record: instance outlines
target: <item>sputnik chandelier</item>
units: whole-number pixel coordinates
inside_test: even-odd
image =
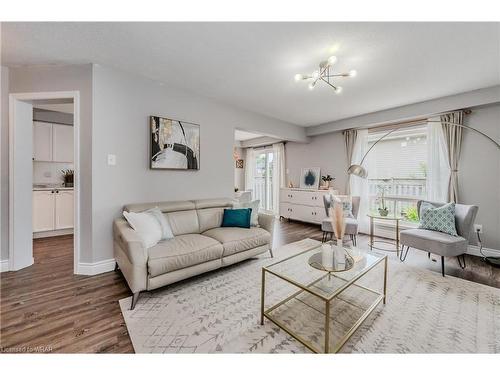
[[[320,80],[332,87],[335,91],[335,93],[340,94],[342,91],[342,87],[338,86],[333,83],[333,79],[339,77],[355,77],[357,73],[355,70],[352,70],[347,73],[333,73],[333,66],[337,60],[337,56],[331,56],[327,60],[320,62],[318,71],[317,69],[311,74],[295,74],[295,81],[311,80],[308,86],[309,90],[313,90],[316,85]]]

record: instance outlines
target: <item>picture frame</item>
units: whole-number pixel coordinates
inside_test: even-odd
[[[200,125],[184,121],[171,119],[159,116],[149,116],[150,140],[150,153],[149,157],[150,163],[150,169],[159,170],[200,170]]]
[[[319,167],[312,167],[308,168],[301,168],[300,183],[299,185],[301,189],[318,190],[319,186],[319,182],[321,178],[320,169]]]

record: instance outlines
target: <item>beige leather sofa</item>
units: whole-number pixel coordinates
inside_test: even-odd
[[[231,208],[234,201],[230,199],[207,199],[203,200],[162,202],[126,205],[123,209],[129,212],[140,212],[157,206],[168,219],[174,235],[173,239],[161,241],[153,247],[146,250],[137,234],[123,217],[116,219],[113,226],[114,238],[114,253],[115,259],[133,294],[131,309],[135,307],[140,291],[151,290],[212,270],[232,264],[269,251],[272,258],[272,237],[274,225],[274,216],[265,214],[259,214],[259,227],[243,228],[221,227],[224,208]]]

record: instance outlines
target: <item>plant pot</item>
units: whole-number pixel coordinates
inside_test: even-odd
[[[389,211],[388,210],[387,208],[379,208],[378,211],[380,215],[381,216],[385,217],[388,216]]]

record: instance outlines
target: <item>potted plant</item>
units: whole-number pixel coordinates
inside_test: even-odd
[[[63,175],[64,182],[64,186],[67,187],[73,187],[74,185],[74,170],[69,169],[67,170],[63,170],[61,171]]]
[[[335,180],[335,178],[331,177],[329,174],[325,176],[321,176],[322,182],[323,180],[322,188],[324,189],[328,189],[330,186],[331,181]]]
[[[384,216],[384,217],[388,216],[389,211],[386,205],[385,195],[386,191],[386,186],[385,186],[381,185],[383,186],[378,186],[380,194],[378,198],[378,202],[380,205],[380,207],[378,209],[380,216]]]

